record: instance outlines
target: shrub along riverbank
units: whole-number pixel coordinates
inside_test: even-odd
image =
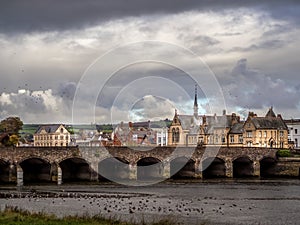
[[[0,224],[3,225],[43,225],[134,225],[134,223],[123,222],[113,219],[106,219],[100,216],[92,216],[94,217],[86,216],[70,216],[62,218],[58,218],[53,215],[49,215],[42,213],[32,213],[28,211],[20,210],[17,208],[10,207],[6,207],[0,214]],[[160,221],[151,225],[170,225],[175,223],[165,220]],[[141,224],[147,224],[145,223],[138,223]]]

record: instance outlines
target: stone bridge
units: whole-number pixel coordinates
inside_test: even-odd
[[[176,178],[195,178],[228,177],[271,176],[276,170],[277,159],[276,156],[277,149],[261,148],[239,148],[217,147],[201,147],[197,148],[185,147],[156,147],[152,149],[145,147],[33,147],[16,147],[14,148],[0,148],[0,182],[15,182],[19,185],[26,183],[55,182],[60,185],[62,182],[81,181],[85,180],[88,181],[111,180],[115,181],[132,180],[142,181],[144,180]]]

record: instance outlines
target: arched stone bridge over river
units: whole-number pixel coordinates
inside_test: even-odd
[[[7,183],[14,182],[20,186],[24,183],[56,182],[58,184],[76,181],[99,181],[108,179],[115,181],[133,180],[138,181],[174,178],[196,178],[203,179],[215,177],[270,177],[278,175],[285,175],[285,171],[294,176],[299,176],[300,161],[294,162],[290,164],[285,163],[284,169],[277,167],[283,163],[276,158],[277,149],[261,148],[255,148],[201,147],[197,148],[185,147],[156,147],[152,149],[144,147],[45,147],[16,147],[14,148],[0,148],[0,183]]]

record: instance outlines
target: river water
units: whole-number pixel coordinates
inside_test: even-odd
[[[64,185],[59,186],[51,185],[26,186],[21,189],[10,186],[0,186],[0,208],[3,209],[7,206],[17,207],[31,211],[54,214],[60,217],[68,215],[95,215],[100,214],[105,217],[141,223],[141,221],[154,222],[163,219],[169,219],[175,223],[186,224],[294,224],[300,224],[300,180],[283,179],[269,180],[226,180],[192,181],[166,181],[162,183],[143,187],[133,187],[117,185],[111,183],[87,185],[80,184]]]

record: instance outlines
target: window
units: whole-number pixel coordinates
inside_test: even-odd
[[[250,138],[252,137],[252,131],[247,131],[247,137]]]
[[[222,143],[225,143],[225,136],[226,135],[222,134]]]
[[[280,131],[280,137],[283,137],[284,134],[283,131]]]
[[[176,128],[176,140],[174,141],[179,142],[180,139],[179,128]]]
[[[215,143],[218,143],[219,142],[219,138],[217,134],[215,137]]]
[[[297,129],[295,129],[295,134],[297,134]]]
[[[60,132],[63,133],[64,129],[62,128],[61,127]]]
[[[230,135],[230,142],[233,143],[234,143],[234,135]]]
[[[298,140],[299,139],[295,138],[295,146],[297,149],[298,145]]]
[[[267,137],[267,131],[264,131],[264,137]]]
[[[261,139],[262,135],[262,131],[259,131],[259,136]]]
[[[243,135],[239,135],[239,143],[243,143]]]

